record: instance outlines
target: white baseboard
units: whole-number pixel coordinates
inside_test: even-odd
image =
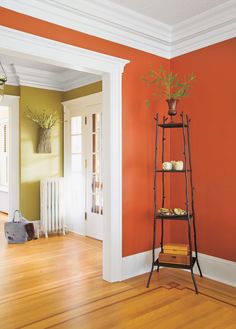
[[[85,237],[85,235],[81,232],[77,232],[79,231],[72,230],[68,228],[67,229],[67,234],[69,232],[79,235],[83,237]]]
[[[198,257],[202,272],[203,276],[232,286],[236,287],[236,262],[231,261],[215,257],[200,253],[198,253]],[[148,272],[151,270],[152,256],[152,251],[148,251],[126,257],[123,258],[122,271],[122,278],[123,280],[143,274]],[[193,271],[197,274],[199,274],[196,264]],[[159,247],[156,251],[156,256],[158,255]]]
[[[231,261],[224,259],[200,253],[198,253],[198,257],[203,276],[223,283],[236,287],[236,262]],[[198,270],[196,265],[194,268],[194,273],[198,273]]]
[[[123,280],[136,276],[149,272],[151,270],[152,260],[152,250],[140,253],[125,257],[123,257],[122,262],[122,278]],[[157,256],[160,250],[160,248],[156,248],[155,253],[155,258],[157,258]]]

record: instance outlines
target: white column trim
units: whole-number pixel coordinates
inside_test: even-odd
[[[1,41],[0,46],[0,52],[6,54],[17,55],[24,58],[29,59],[82,71],[97,74],[101,74],[103,78],[103,111],[105,119],[104,133],[106,142],[104,144],[104,157],[108,160],[104,164],[104,223],[103,264],[103,278],[110,282],[122,280],[122,141],[122,131],[121,127],[122,109],[122,90],[121,86],[122,74],[125,66],[129,61],[61,43],[4,27],[0,27],[0,34]]]
[[[104,90],[109,90],[109,97],[103,94],[103,121],[111,124],[102,126],[104,135],[103,142],[103,163],[104,183],[104,188],[112,192],[104,194],[104,239],[103,258],[109,259],[110,268],[107,268],[103,262],[103,272],[106,277],[115,278],[116,281],[122,278],[122,262],[117,264],[116,259],[122,259],[122,132],[122,103],[122,99],[121,95],[122,91],[122,77],[117,72],[113,72],[113,74],[103,74],[103,86]],[[109,154],[109,161],[106,157],[106,154]],[[106,136],[110,136],[110,138],[106,138]]]

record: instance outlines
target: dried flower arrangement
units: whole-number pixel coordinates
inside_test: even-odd
[[[49,114],[44,110],[41,112],[34,112],[27,108],[26,117],[33,121],[35,123],[39,126],[39,137],[37,149],[37,153],[51,153],[51,128],[55,126],[58,123],[62,122],[58,116],[58,115],[56,111],[54,112]]]
[[[56,111],[52,113],[48,114],[44,109],[42,112],[34,112],[27,108],[26,117],[33,121],[35,123],[41,128],[46,129],[50,129],[58,123],[60,123],[61,122]]]

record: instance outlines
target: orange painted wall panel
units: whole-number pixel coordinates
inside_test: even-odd
[[[146,109],[144,101],[147,97],[147,89],[140,77],[150,69],[152,63],[157,69],[161,63],[169,70],[169,61],[165,59],[137,50],[69,29],[49,23],[2,8],[1,7],[0,12],[1,24],[11,28],[43,37],[72,45],[123,58],[130,60],[130,63],[126,66],[123,78],[123,191],[123,256],[126,256],[151,249],[152,244],[153,212],[153,173],[154,151],[155,123],[153,119],[156,110],[161,111],[167,107],[159,104],[158,108]],[[169,152],[169,146],[166,151]]]
[[[196,189],[196,205],[199,251],[207,254],[232,260],[236,259],[236,241],[235,237],[236,227],[235,189],[236,177],[235,167],[236,157],[234,150],[236,114],[235,104],[236,68],[235,64],[236,48],[236,39],[229,40],[173,59],[169,61],[153,55],[69,29],[49,23],[2,8],[0,8],[0,16],[2,25],[15,29],[76,46],[127,59],[131,61],[125,68],[123,83],[123,257],[150,249],[152,242],[153,192],[153,147],[155,130],[153,119],[155,112],[166,113],[166,106],[164,102],[149,110],[145,108],[144,101],[147,97],[147,90],[139,77],[149,70],[151,63],[157,67],[162,63],[168,69],[184,74],[194,71],[197,76],[192,92],[192,96],[181,101],[178,106],[178,111],[182,110],[190,114],[192,120],[191,127],[193,167],[194,171],[193,176]],[[173,206],[184,206],[180,188],[183,183],[173,178],[171,183],[172,187],[171,202]],[[171,232],[167,234],[167,240],[183,241],[185,228],[181,229],[172,226]],[[171,135],[171,158],[175,160],[179,158],[178,150],[181,137]],[[167,148],[167,158],[170,153]]]
[[[190,97],[180,101],[178,112],[183,111],[190,114],[191,120],[191,139],[193,167],[193,176],[195,188],[196,214],[199,251],[202,253],[226,259],[236,261],[236,172],[235,168],[236,162],[235,142],[236,112],[235,98],[236,94],[236,37],[226,41],[180,56],[171,60],[171,70],[183,75],[193,71],[197,75]],[[176,205],[183,205],[180,188],[182,184],[180,177],[171,181],[172,189],[171,204]],[[171,158],[178,158],[178,150],[181,145],[181,136],[177,136],[173,133],[171,137]],[[185,229],[175,226],[171,231],[171,236],[173,241],[183,241]]]

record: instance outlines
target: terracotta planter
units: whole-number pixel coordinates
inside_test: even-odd
[[[37,153],[51,153],[51,129],[39,128],[39,136],[38,140]]]
[[[175,99],[170,98],[172,99],[167,99],[166,101],[168,104],[169,112],[168,110],[168,115],[172,116],[171,117],[176,115],[177,114],[176,107],[179,100]]]

